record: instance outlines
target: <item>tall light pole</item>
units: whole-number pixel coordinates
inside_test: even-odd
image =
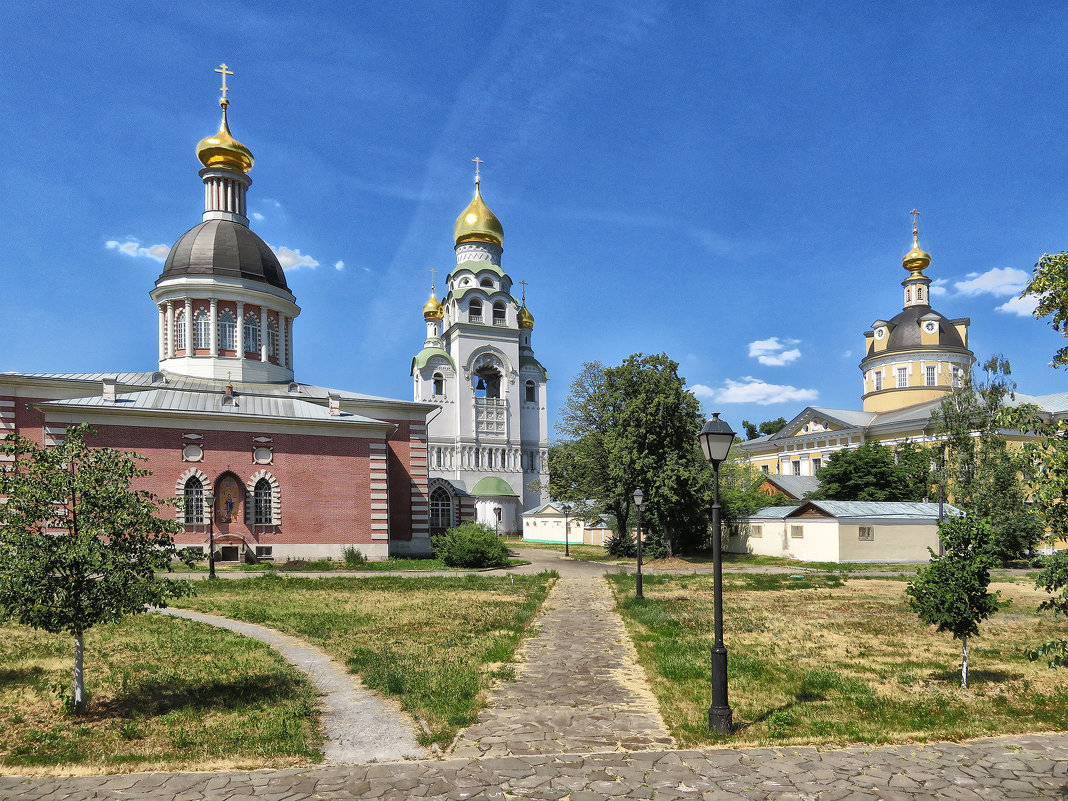
[[[643,500],[644,496],[643,491],[639,488],[634,490],[633,495],[633,499],[637,513],[637,563],[636,586],[636,599],[643,599],[642,572],[642,512],[644,508]]]
[[[714,581],[714,617],[715,641],[711,655],[713,701],[709,711],[709,727],[713,732],[723,735],[731,734],[732,727],[732,711],[728,703],[727,670],[727,650],[723,641],[721,509],[719,499],[719,466],[726,458],[736,434],[726,422],[719,419],[719,413],[714,413],[701,430],[698,436],[704,456],[712,465],[714,472],[714,503],[712,509]]]
[[[568,517],[572,507],[565,502],[561,507],[564,514],[565,556],[569,556],[569,554]]]
[[[214,496],[210,487],[204,491],[204,500],[208,520],[209,536],[209,579],[216,579],[215,564],[214,533],[213,527],[214,513]]]

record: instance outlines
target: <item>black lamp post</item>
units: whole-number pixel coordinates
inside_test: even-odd
[[[712,509],[714,580],[714,615],[715,641],[711,655],[713,702],[709,712],[709,726],[713,732],[723,735],[731,734],[732,727],[732,711],[728,703],[727,674],[727,650],[723,641],[721,510],[719,499],[719,466],[726,458],[736,434],[726,422],[719,419],[719,413],[714,413],[701,430],[698,436],[704,456],[712,464],[714,472],[714,503]]]
[[[214,513],[214,496],[210,488],[204,491],[204,503],[205,503],[209,533],[209,579],[216,579],[215,564],[214,533],[213,525]]]
[[[642,490],[639,488],[634,490],[633,495],[633,499],[637,513],[637,563],[636,586],[636,599],[643,599],[642,574],[642,512],[644,508],[643,500],[644,496]]]
[[[568,529],[569,513],[572,508],[569,504],[565,503],[560,506],[564,514],[565,522],[564,520],[565,548],[565,556],[569,556],[569,542]]]

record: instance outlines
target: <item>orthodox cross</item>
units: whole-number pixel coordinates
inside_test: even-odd
[[[918,237],[918,217],[920,213],[915,207],[910,213],[913,217],[913,230],[914,238]]]
[[[221,74],[222,78],[222,85],[221,89],[223,98],[226,101],[227,97],[228,88],[226,84],[226,76],[235,74],[228,69],[226,64],[222,63],[218,69],[217,67],[214,71]]]
[[[432,274],[432,292],[435,288],[435,277],[437,270],[433,268],[432,268],[427,271]]]
[[[525,303],[525,292],[528,281],[523,280],[519,282],[523,287],[523,293],[522,295],[524,305]]]
[[[480,180],[480,174],[479,170],[481,163],[486,163],[477,156],[471,161],[476,164],[476,173],[475,177],[476,185]]]

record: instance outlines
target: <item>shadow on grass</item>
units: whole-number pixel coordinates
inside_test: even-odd
[[[193,684],[146,681],[129,688],[113,699],[91,704],[88,713],[90,717],[103,719],[164,715],[173,711],[235,710],[250,704],[281,702],[292,697],[299,690],[294,681],[284,677],[258,675],[223,681],[210,681]]]
[[[761,714],[749,721],[741,723],[735,723],[732,728],[732,732],[740,732],[745,730],[756,724],[766,723],[769,719],[778,714],[787,713],[796,706],[796,702],[791,701],[777,707],[771,708],[766,710]]]
[[[990,684],[999,684],[1004,682],[1022,679],[1024,674],[1018,672],[996,671],[973,669],[969,669],[968,676],[969,689],[975,685]],[[961,673],[959,669],[930,673],[930,680],[935,681],[953,683],[959,686],[961,678]]]
[[[0,691],[11,685],[33,683],[39,682],[41,678],[45,676],[47,672],[39,666],[32,666],[20,668],[0,668]]]

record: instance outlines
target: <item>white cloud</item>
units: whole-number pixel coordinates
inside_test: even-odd
[[[106,242],[106,247],[117,251],[128,256],[138,258],[149,258],[161,263],[165,261],[170,249],[167,245],[159,244],[144,248],[137,239],[128,238],[123,243],[116,240],[110,240]]]
[[[934,280],[930,287],[930,296],[943,296],[947,294],[946,286],[948,282],[947,279],[942,278]]]
[[[1003,297],[1019,294],[1025,287],[1030,276],[1027,272],[1013,268],[993,268],[983,273],[969,273],[966,281],[955,282],[955,288],[965,296],[974,296],[982,294],[990,294]]]
[[[1025,317],[1033,316],[1034,312],[1038,305],[1039,299],[1033,296],[1022,297],[1013,297],[1001,305],[995,308],[996,311],[1008,314],[1014,314],[1018,316]]]
[[[759,405],[770,405],[778,403],[815,401],[818,397],[818,390],[798,388],[788,385],[780,385],[770,384],[759,379],[747,376],[739,380],[726,379],[722,388],[714,388],[699,384],[690,388],[697,397],[720,403],[751,403]]]
[[[318,266],[319,262],[309,255],[301,254],[299,249],[294,250],[287,247],[278,247],[270,246],[277,256],[284,271],[294,270],[303,267],[314,268]]]
[[[767,339],[754,341],[749,344],[749,356],[757,358],[758,362],[767,366],[782,366],[796,361],[801,355],[800,350],[791,346],[799,344],[800,340],[788,339],[781,341],[776,336]]]
[[[339,271],[343,270],[345,266],[343,260],[339,260],[334,264],[334,268]]]

